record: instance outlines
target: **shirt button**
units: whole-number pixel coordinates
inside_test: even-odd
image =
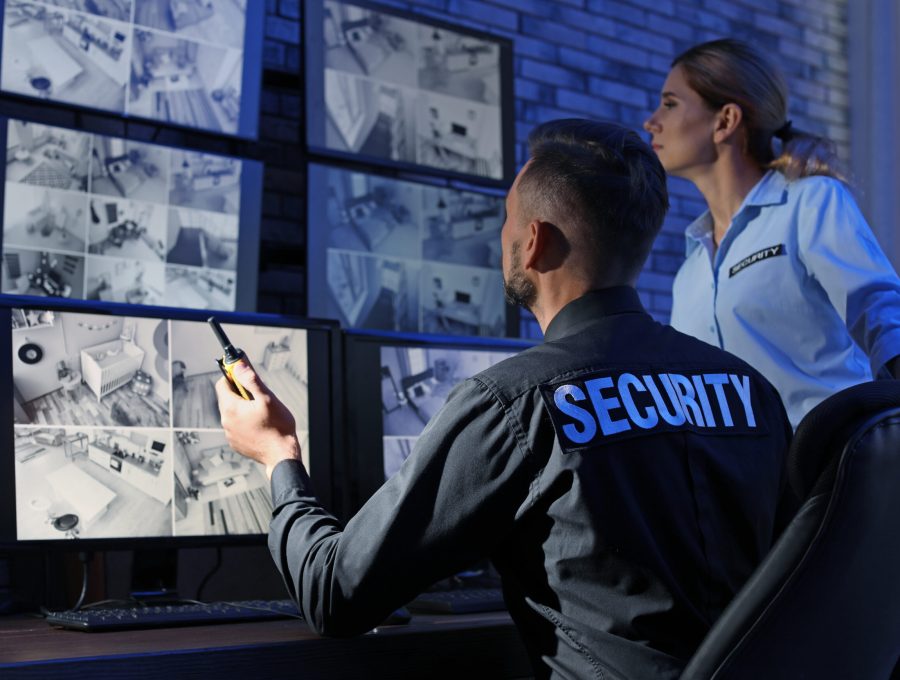
[[[710,326],[709,329],[711,333],[713,333],[715,332],[715,328],[714,326]]]

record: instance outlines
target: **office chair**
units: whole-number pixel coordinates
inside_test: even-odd
[[[827,679],[888,680],[900,657],[900,426],[900,381],[878,381],[852,387],[833,395],[808,414],[799,425],[788,455],[788,476],[792,490],[803,503],[765,559],[715,623],[685,669],[681,680],[788,679]]]

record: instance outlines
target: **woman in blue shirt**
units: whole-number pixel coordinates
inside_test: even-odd
[[[832,393],[880,375],[900,377],[900,280],[884,255],[836,167],[830,142],[793,130],[787,116],[787,87],[781,74],[754,48],[737,40],[723,39],[696,45],[676,58],[663,87],[660,105],[644,125],[667,173],[693,181],[706,200],[709,210],[687,227],[687,256],[674,281],[672,326],[738,355],[763,373],[779,390],[794,428],[808,411]],[[773,151],[773,139],[780,139],[778,157]]]

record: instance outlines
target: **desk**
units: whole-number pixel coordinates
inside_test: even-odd
[[[409,625],[382,627],[379,632],[349,639],[325,639],[314,636],[302,622],[292,620],[104,633],[85,633],[51,628],[43,620],[19,615],[0,617],[0,675],[6,680],[64,678],[122,677],[134,678],[189,677],[220,680],[227,678],[327,678],[331,680],[369,678],[525,678],[533,676],[525,649],[507,613],[493,613],[453,616],[415,616]]]

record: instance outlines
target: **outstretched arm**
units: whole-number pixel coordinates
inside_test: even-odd
[[[535,471],[527,464],[505,410],[490,390],[474,379],[457,386],[442,409],[425,428],[406,462],[344,527],[317,501],[302,463],[291,414],[248,368],[235,371],[235,377],[255,396],[251,402],[236,396],[223,378],[217,385],[223,426],[232,448],[265,465],[272,481],[274,510],[269,532],[269,548],[291,597],[295,600],[309,625],[319,633],[340,636],[364,633],[432,583],[471,565],[475,560],[489,556],[503,536],[508,536],[516,515],[528,498]]]

